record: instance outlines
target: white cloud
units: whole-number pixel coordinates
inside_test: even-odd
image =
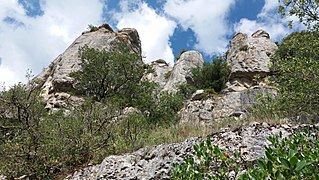
[[[163,16],[157,13],[153,8],[149,7],[147,3],[138,0],[132,1],[122,0],[120,4],[121,8],[121,11],[115,14],[113,17],[117,22],[117,29],[128,27],[134,28],[138,30],[141,41],[142,47],[142,53],[146,56],[145,61],[147,63],[159,59],[163,59],[171,65],[175,64],[174,63],[174,56],[172,50],[170,46],[169,38],[173,35],[176,24],[174,21],[170,20]]]
[[[202,51],[207,54],[211,55],[215,53],[220,53],[225,51],[228,43],[227,36],[231,32],[226,19],[231,6],[235,4],[235,0],[174,0],[168,0],[164,6],[165,13],[170,16],[174,19],[185,29],[190,28],[195,34],[197,41],[195,48]]]
[[[261,11],[257,16],[257,20],[251,20],[244,18],[240,20],[241,21],[236,24],[235,23],[234,29],[236,32],[240,32],[248,34],[250,34],[254,32],[259,29],[263,29],[269,33],[271,38],[275,41],[279,41],[284,37],[291,33],[292,31],[299,30],[305,28],[300,24],[295,24],[294,29],[290,29],[287,25],[289,20],[296,18],[294,17],[282,18],[277,12],[278,5],[278,0],[265,0],[265,4]]]
[[[88,24],[95,24],[100,23],[104,4],[102,0],[66,0],[62,1],[50,0],[40,0],[41,8],[44,13],[42,16],[30,17],[26,15],[26,10],[18,2],[18,0],[0,0],[1,7],[0,10],[0,56],[2,59],[2,63],[0,66],[0,82],[5,82],[7,86],[25,80],[25,75],[28,68],[32,69],[34,74],[37,74],[45,67],[59,54],[63,52],[70,43],[86,29]],[[12,18],[23,25],[11,24],[2,20],[8,17]]]

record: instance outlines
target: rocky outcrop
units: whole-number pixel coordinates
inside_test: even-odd
[[[190,50],[192,51],[187,51],[181,54],[180,58],[176,62],[173,67],[169,66],[164,60],[160,59],[153,62],[148,65],[150,70],[150,71],[146,73],[142,78],[149,81],[154,82],[159,85],[160,89],[166,91],[176,93],[180,84],[187,83],[192,83],[192,76],[191,69],[202,66],[204,62],[202,55],[198,51]]]
[[[267,32],[260,30],[258,30],[249,37],[241,33],[236,34],[231,41],[231,43],[226,60],[231,69],[231,75],[229,80],[226,84],[226,88],[223,90],[221,95],[209,96],[196,96],[201,98],[192,99],[186,103],[186,105],[181,109],[179,113],[181,117],[181,123],[192,122],[202,124],[212,124],[220,120],[231,117],[238,118],[242,118],[246,117],[248,108],[256,102],[257,96],[258,94],[263,95],[269,94],[272,96],[276,96],[276,91],[273,87],[268,86],[265,77],[269,72],[270,55],[274,53],[277,48],[276,44],[271,41]]]
[[[172,164],[182,162],[183,158],[194,153],[193,145],[201,141],[201,138],[192,138],[184,141],[184,142],[144,148],[132,153],[118,156],[110,156],[104,159],[104,160],[101,164],[85,168],[76,172],[72,175],[69,175],[66,179],[70,180],[103,179],[169,179],[169,175],[172,169]],[[231,154],[238,150],[242,157],[241,165],[250,164],[264,155],[264,146],[268,145],[267,137],[275,134],[282,133],[283,137],[288,137],[293,132],[308,126],[315,133],[314,129],[318,129],[319,125],[301,125],[297,126],[285,125],[270,125],[266,123],[252,123],[248,126],[238,128],[233,130],[229,129],[223,129],[221,132],[210,135],[209,138],[212,142],[212,145],[216,145]]]
[[[169,78],[172,71],[172,67],[167,64],[164,60],[160,59],[155,61],[154,61],[149,64],[149,70],[143,77],[144,80],[147,80],[151,82],[155,82],[160,88],[164,88],[164,87],[168,81],[168,77]]]
[[[102,25],[94,31],[89,31],[85,32],[79,37],[60,55],[53,61],[49,67],[45,69],[35,78],[34,82],[36,82],[38,86],[42,88],[41,95],[47,103],[47,108],[49,109],[66,107],[68,102],[75,104],[81,100],[81,98],[69,95],[73,91],[74,79],[69,76],[70,73],[79,70],[80,66],[79,55],[79,48],[83,47],[86,45],[91,48],[102,49],[108,51],[113,51],[120,41],[126,43],[131,49],[141,55],[141,43],[138,34],[136,30],[127,28],[123,29],[118,32],[114,32],[108,25]],[[141,59],[141,64],[143,63]]]
[[[180,58],[177,60],[170,74],[167,82],[164,87],[164,90],[171,92],[176,92],[178,88],[179,85],[183,83],[190,83],[192,82],[192,78],[191,71],[193,68],[200,67],[203,65],[204,61],[202,55],[197,51],[195,51],[191,50],[193,51],[187,51],[181,54]]]
[[[228,118],[246,118],[248,111],[251,107],[256,101],[258,96],[267,95],[275,96],[276,91],[272,88],[266,87],[255,86],[241,91],[228,92],[222,95],[213,95],[204,93],[200,95],[194,93],[193,98],[189,101],[186,104],[179,112],[180,118],[180,123],[192,123],[206,125],[212,125],[218,121],[221,121]]]
[[[271,41],[268,33],[262,30],[258,30],[249,37],[246,35],[241,33],[237,33],[230,42],[230,47],[227,54],[227,62],[231,68],[231,80],[238,78],[245,78],[249,80],[253,80],[257,74],[259,77],[265,77],[269,72],[270,56],[276,51],[277,47],[275,43]]]

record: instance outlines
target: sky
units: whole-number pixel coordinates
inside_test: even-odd
[[[173,67],[176,58],[182,49],[191,50],[197,50],[203,54],[205,61],[209,61],[214,57],[221,55],[226,52],[232,37],[238,32],[245,33],[249,35],[259,29],[267,30],[273,41],[280,41],[289,34],[302,28],[298,26],[293,29],[287,27],[288,18],[282,18],[277,14],[278,0],[0,0],[0,83],[6,87],[17,83],[26,81],[25,74],[31,71],[33,75],[37,75],[71,44],[90,25],[98,26],[104,23],[109,24],[115,31],[128,27],[137,29],[142,43],[142,52],[146,64],[159,59],[163,59]]]

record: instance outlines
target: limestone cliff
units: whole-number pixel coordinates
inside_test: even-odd
[[[120,180],[133,179],[139,179],[143,180],[154,179],[169,179],[169,175],[172,169],[172,164],[175,163],[181,162],[185,157],[194,153],[192,146],[202,140],[201,138],[191,138],[179,143],[169,144],[143,148],[135,152],[118,156],[109,156],[100,164],[82,169],[67,177],[64,179],[71,180],[91,180],[96,179],[103,180],[116,179]],[[301,125],[297,126],[285,125],[272,125],[265,123],[251,123],[250,125],[245,127],[244,126],[233,130],[229,129],[224,129],[217,133],[212,134],[208,137],[212,142],[213,145],[217,145],[222,149],[231,154],[237,150],[241,153],[242,159],[242,165],[251,163],[264,155],[264,146],[269,144],[267,137],[281,132],[284,137],[288,137],[293,132],[308,127],[315,132],[315,129],[319,130],[319,124],[315,125]]]
[[[198,90],[179,112],[182,122],[188,122],[204,124],[211,124],[229,117],[241,118],[245,116],[247,107],[254,103],[258,93],[270,93],[275,94],[274,90],[263,81],[256,80],[256,76],[263,78],[269,73],[270,56],[278,48],[269,38],[269,34],[259,29],[249,37],[239,32],[231,41],[227,57],[227,62],[231,69],[231,75],[226,87],[219,96],[206,96],[204,90]],[[95,31],[85,32],[79,37],[40,74],[36,78],[35,82],[42,88],[41,95],[47,103],[47,109],[66,107],[68,102],[75,104],[81,101],[81,97],[72,96],[71,92],[75,82],[68,74],[80,68],[78,51],[80,47],[87,46],[108,51],[112,51],[120,41],[124,41],[133,50],[141,55],[141,43],[136,29],[124,29],[116,33],[107,25],[103,25]],[[194,143],[199,142],[202,138],[192,138],[180,143],[155,146],[141,149],[133,153],[119,156],[109,156],[100,164],[82,169],[67,177],[67,179],[168,179],[172,163],[181,162],[184,157],[193,153],[192,147]],[[267,144],[266,137],[280,131],[287,135],[299,127],[271,126],[267,124],[256,124],[231,131],[226,129],[222,132],[210,136],[214,145],[219,145],[223,150],[232,151],[238,148],[245,157],[245,162],[252,161],[263,155],[262,147]],[[157,60],[148,65],[151,70],[146,72],[142,79],[156,82],[163,91],[176,92],[180,84],[193,82],[191,71],[193,67],[201,67],[204,62],[202,55],[196,51],[185,51],[171,68],[164,60]]]
[[[229,81],[226,86],[221,95],[212,97],[200,96],[203,99],[191,99],[180,112],[181,118],[181,122],[193,122],[202,124],[205,123],[212,124],[215,122],[229,117],[242,118],[246,116],[248,107],[255,102],[258,94],[265,94],[269,93],[275,95],[276,91],[265,82],[263,78],[269,73],[270,57],[275,51],[277,48],[276,44],[271,41],[268,33],[262,30],[258,30],[249,37],[241,33],[237,33],[230,42],[230,47],[228,51],[226,60],[231,70],[231,75]]]
[[[93,31],[89,31],[85,32],[80,36],[61,54],[52,62],[50,66],[42,71],[39,75],[35,77],[35,81],[42,90],[41,95],[47,103],[47,108],[52,109],[66,107],[68,103],[75,104],[81,100],[81,98],[75,96],[71,96],[70,92],[72,91],[74,83],[74,79],[69,76],[70,73],[76,71],[80,68],[79,52],[79,48],[80,48],[86,45],[91,48],[101,49],[108,51],[113,51],[120,41],[124,42],[134,51],[139,54],[141,54],[141,44],[138,33],[135,29],[126,28],[119,31],[120,32],[115,32],[107,25],[101,25],[97,30]],[[141,64],[143,63],[141,59]]]

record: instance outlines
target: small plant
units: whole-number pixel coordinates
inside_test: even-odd
[[[242,51],[247,51],[248,49],[248,45],[244,45],[240,47],[239,50]]]
[[[210,63],[205,62],[202,67],[195,68],[192,70],[193,78],[193,86],[197,89],[214,89],[214,91],[218,93],[219,92],[224,88],[227,81],[229,77],[230,71],[230,69],[227,64],[224,58],[220,57],[215,59]]]
[[[227,179],[231,172],[235,172],[234,177],[236,177],[239,171],[240,167],[239,161],[240,159],[240,153],[235,152],[232,158],[229,154],[219,149],[221,148],[216,146],[212,146],[211,142],[208,138],[207,140],[198,144],[194,145],[195,155],[194,157],[188,157],[180,164],[173,164],[173,172],[171,175],[171,179],[214,179]]]
[[[98,30],[99,28],[96,26],[90,24],[89,26],[88,24],[88,28],[89,32],[93,32]]]
[[[177,55],[176,60],[179,60],[182,54],[187,51],[187,50],[183,48],[180,52],[178,56]]]
[[[164,77],[166,78],[164,79],[169,79],[169,78],[171,75],[172,71],[167,71],[169,72],[165,73]]]
[[[289,137],[284,138],[281,132],[280,134],[268,137],[268,141],[272,144],[265,148],[265,157],[260,158],[253,166],[248,166],[245,172],[238,177],[238,176],[245,165],[240,166],[241,160],[240,153],[236,152],[231,156],[221,150],[216,146],[212,146],[209,139],[194,146],[195,153],[193,157],[188,157],[180,164],[174,164],[171,176],[172,179],[230,179],[230,172],[234,172],[233,177],[241,180],[252,179],[319,179],[319,148],[318,129],[312,128],[307,128],[301,131],[297,131]]]
[[[318,134],[317,130],[312,134],[308,128],[303,131],[297,132],[292,135],[291,138],[283,138],[281,133],[278,135],[267,138],[271,142],[271,146],[265,148],[265,157],[258,160],[258,166],[255,168],[251,168],[245,173],[241,177],[241,179],[319,179],[319,168],[318,170],[319,162],[319,145]]]

